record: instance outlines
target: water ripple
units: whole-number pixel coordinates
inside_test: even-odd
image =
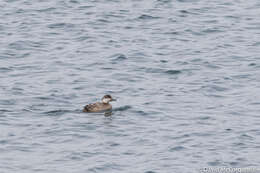
[[[189,173],[207,167],[246,167],[259,165],[260,103],[259,71],[260,67],[259,30],[260,3],[256,0],[242,1],[157,0],[153,1],[84,0],[52,1],[6,0],[0,3],[0,80],[0,153],[0,166],[1,172],[72,172],[137,172],[147,173],[164,172],[178,172]],[[81,109],[88,103],[97,102],[106,94],[110,94],[118,100],[111,103],[113,107],[112,111],[99,113],[83,113]]]

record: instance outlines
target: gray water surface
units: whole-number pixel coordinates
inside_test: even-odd
[[[115,173],[119,172],[130,173],[170,173],[174,172],[193,173],[204,167],[258,167],[260,162],[260,4],[259,0],[214,0],[210,1],[196,0],[93,0],[89,1],[81,0],[43,0],[1,0],[0,5],[0,157],[0,173],[20,172],[33,173],[37,172],[70,173]],[[88,114],[80,112],[85,104],[97,101],[105,94],[110,94],[119,101],[113,103],[113,111],[111,116],[106,116],[102,113]]]

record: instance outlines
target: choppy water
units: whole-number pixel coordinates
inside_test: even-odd
[[[93,0],[89,1],[79,0],[43,0],[1,0],[0,5],[0,158],[0,173],[19,172],[33,173],[38,172],[72,173],[95,172],[125,172],[155,173],[162,172],[195,172],[204,167],[259,167],[260,157],[260,12],[260,2],[256,0],[243,1],[237,0],[216,0],[212,1],[194,0],[110,0]],[[106,117],[102,114],[88,114],[80,112],[84,105],[98,100],[107,92],[119,100],[113,104],[113,115]]]

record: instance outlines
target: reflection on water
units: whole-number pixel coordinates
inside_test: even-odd
[[[108,116],[110,116],[112,115],[112,111],[107,111],[103,114],[107,117]]]

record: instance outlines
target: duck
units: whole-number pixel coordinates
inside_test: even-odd
[[[101,102],[98,102],[86,105],[87,106],[84,106],[83,112],[100,112],[112,110],[112,105],[108,102],[115,101],[117,100],[115,99],[114,99],[110,96],[112,95],[105,95],[101,100]]]

